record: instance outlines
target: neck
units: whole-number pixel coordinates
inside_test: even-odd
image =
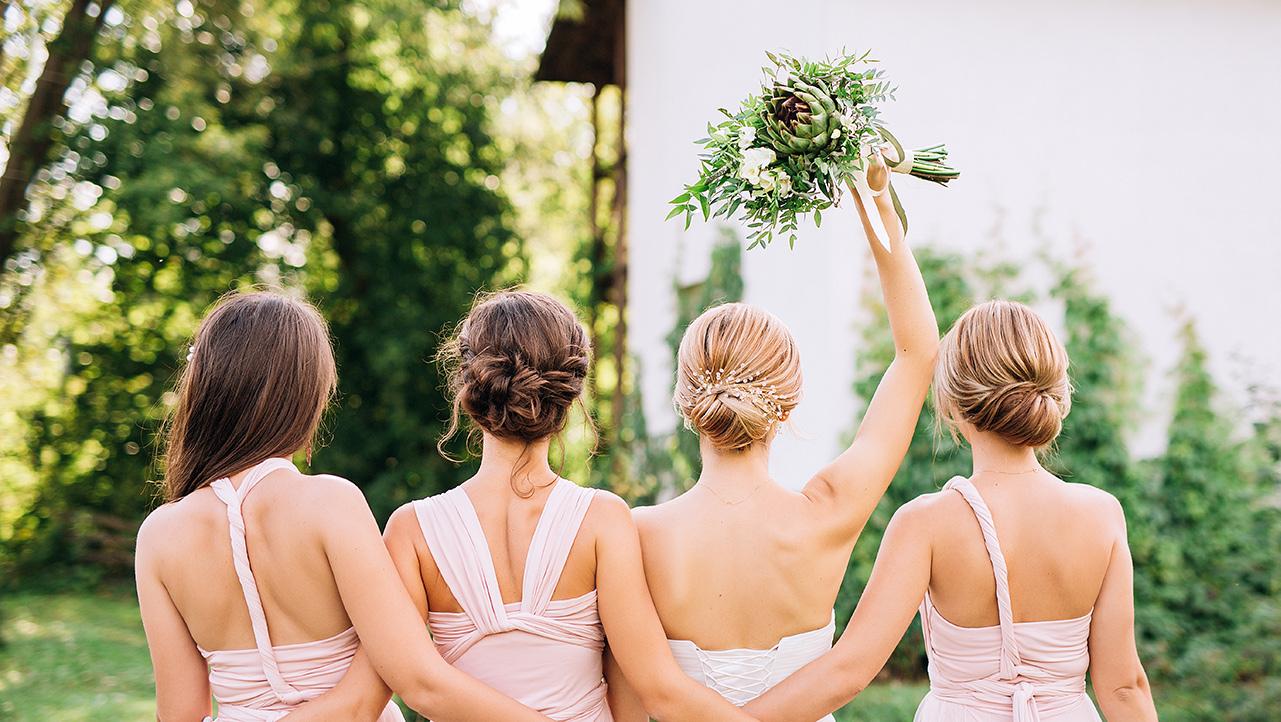
[[[474,478],[480,483],[500,483],[505,486],[512,485],[518,488],[528,488],[546,486],[558,476],[551,470],[548,460],[550,437],[528,443],[517,440],[503,439],[486,432],[483,436],[481,464]]]
[[[716,449],[705,439],[700,438],[700,452],[702,463],[702,469],[698,482],[702,483],[708,480],[719,489],[741,486],[746,488],[757,485],[769,479],[769,441],[755,443],[743,450],[728,450]]]
[[[966,435],[973,450],[973,468],[975,475],[981,472],[1012,473],[1029,472],[1041,468],[1033,447],[1014,445],[992,433],[975,431]]]

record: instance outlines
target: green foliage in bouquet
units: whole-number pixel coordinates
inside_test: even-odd
[[[818,63],[783,54],[766,53],[775,67],[763,67],[766,78],[759,94],[748,96],[737,115],[720,108],[727,120],[708,128],[708,136],[696,142],[705,148],[699,179],[671,202],[675,207],[667,219],[684,213],[687,229],[696,210],[706,218],[732,216],[740,209],[749,229],[749,248],[767,245],[776,233],[789,235],[789,244],[794,244],[799,214],[813,213],[816,226],[821,224],[821,212],[839,203],[843,185],[852,185],[875,149],[889,148],[892,169],[943,184],[960,174],[944,164],[947,151],[939,145],[907,155],[894,137],[879,124],[876,103],[894,97],[880,70],[869,68],[867,55],[844,55]],[[906,218],[895,195],[894,202],[906,229]]]

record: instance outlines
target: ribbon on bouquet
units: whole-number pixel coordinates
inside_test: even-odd
[[[862,200],[877,239],[887,251],[890,251],[888,234],[878,212],[875,208],[875,198],[888,190],[896,213],[906,235],[908,225],[905,211],[894,189],[887,179],[885,187],[875,190],[871,189],[866,178],[866,169],[854,171],[852,188]],[[863,155],[865,166],[873,153],[879,153],[891,172],[911,175],[915,161],[914,151],[905,149],[889,131],[883,128],[876,128],[887,144],[884,148],[877,150],[864,147]]]

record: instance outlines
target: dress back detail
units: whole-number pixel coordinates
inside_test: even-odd
[[[428,612],[428,626],[444,660],[528,706],[556,720],[579,722],[608,722],[611,718],[606,701],[602,662],[605,639],[597,609],[595,589],[574,599],[551,600],[595,491],[560,478],[551,491],[532,537],[523,572],[522,600],[504,605],[491,554],[474,506],[462,487],[412,503],[429,551],[462,612]]]
[[[737,706],[742,706],[759,696],[802,667],[831,649],[835,632],[834,612],[831,621],[821,628],[785,637],[769,649],[704,650],[690,640],[667,640],[679,666],[687,675],[716,692]],[[819,722],[829,722],[833,718],[829,715]]]
[[[247,495],[272,471],[297,468],[284,458],[269,458],[251,469],[237,490],[226,477],[213,482],[210,487],[226,506],[234,567],[246,602],[256,645],[256,649],[200,651],[210,666],[210,686],[218,707],[218,719],[230,722],[273,722],[287,715],[291,710],[330,689],[343,677],[360,643],[353,627],[329,638],[305,643],[276,646],[271,644],[265,613],[249,560],[242,506]],[[377,722],[403,722],[403,716],[394,704],[389,703]]]
[[[935,609],[927,591],[920,607],[932,689],[917,710],[916,722],[964,720],[1011,720],[1015,722],[1095,722],[1101,719],[1085,692],[1084,677],[1089,665],[1088,642],[1091,613],[1075,619],[1014,623],[1006,563],[989,509],[970,480],[959,476],[950,480],[943,489],[959,492],[971,508],[979,524],[992,566],[995,583],[999,625],[972,629],[952,624]]]

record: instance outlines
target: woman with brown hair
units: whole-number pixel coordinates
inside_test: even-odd
[[[1123,512],[1116,499],[1102,489],[1062,481],[1040,466],[1036,451],[1052,444],[1071,405],[1067,353],[1041,317],[1023,304],[993,300],[966,311],[943,340],[933,389],[937,416],[968,441],[974,454],[971,477],[954,477],[940,492],[924,495],[898,509],[887,528],[866,590],[836,648],[746,707],[765,721],[811,720],[849,701],[870,682],[893,650],[920,606],[931,685],[914,718],[919,722],[1099,722],[1099,715],[1084,688],[1088,669],[1098,703],[1108,720],[1155,721],[1157,717],[1147,679],[1135,648],[1132,568]]]
[[[687,328],[678,352],[675,402],[687,425],[699,434],[702,471],[693,488],[673,500],[634,512],[643,548],[646,577],[670,645],[685,673],[741,706],[831,647],[834,632],[833,605],[856,539],[899,466],[913,434],[932,374],[939,334],[924,284],[891,203],[884,165],[878,164],[871,173],[874,186],[881,188],[875,208],[889,233],[890,248],[880,245],[857,193],[854,197],[879,275],[895,346],[895,358],[886,371],[850,447],[819,471],[798,494],[777,483],[769,462],[771,441],[801,399],[802,377],[799,351],[788,328],[769,312],[747,304],[729,304],[708,309]],[[610,676],[620,710],[625,708],[626,687]],[[633,707],[625,718],[643,720],[643,713]]]
[[[602,653],[606,640],[633,683],[650,715],[660,720],[749,720],[745,714],[682,674],[670,656],[645,583],[636,530],[625,502],[608,492],[578,486],[562,477],[547,463],[551,439],[562,431],[574,405],[580,403],[590,365],[590,345],[585,331],[566,305],[545,294],[511,290],[480,298],[441,357],[450,365],[450,389],[454,398],[453,431],[464,414],[474,425],[483,445],[477,474],[451,491],[402,506],[389,520],[385,542],[445,660],[554,719],[577,722],[607,722],[611,719],[602,672]]]
[[[490,719],[547,720],[442,661],[419,622],[360,490],[334,475],[301,475],[288,459],[310,446],[323,412],[336,387],[335,363],[325,323],[311,305],[277,293],[257,292],[226,297],[200,324],[177,389],[177,404],[166,429],[165,503],[147,518],[137,536],[136,577],[142,617],[155,673],[158,721],[197,722],[211,713],[211,689],[220,719],[237,722],[270,722],[297,710],[289,719],[403,720],[383,680],[413,707],[437,720]],[[329,695],[317,703],[302,705],[336,684],[356,656],[358,646],[374,663],[353,667],[347,685],[363,694]]]

